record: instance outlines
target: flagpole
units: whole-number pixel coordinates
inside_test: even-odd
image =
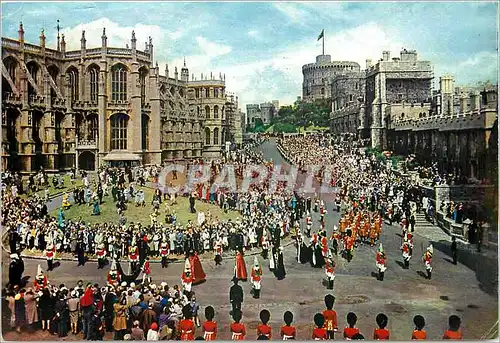
[[[323,40],[322,43],[323,53],[321,54],[325,55],[325,50],[324,46],[325,38],[325,32],[323,29],[323,38],[322,36]]]

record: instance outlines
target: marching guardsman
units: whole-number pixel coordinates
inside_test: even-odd
[[[310,212],[307,212],[306,223],[306,234],[309,238],[310,236],[310,235],[312,227],[312,218]]]
[[[348,229],[347,232],[346,236],[344,238],[344,252],[346,260],[349,262],[352,260],[353,254],[352,254],[354,246],[354,240],[353,234],[351,229]]]
[[[138,261],[139,261],[139,251],[137,246],[135,243],[135,236],[131,246],[130,246],[128,250],[130,264],[131,266],[131,270],[133,271],[136,269]]]
[[[331,238],[330,240],[331,244],[331,249],[333,250],[333,254],[338,255],[338,243],[340,239],[340,235],[338,231],[338,227],[336,226],[334,226]]]
[[[105,245],[102,243],[101,243],[96,251],[96,253],[98,261],[98,269],[103,269],[105,264],[105,260],[107,252],[106,253]]]
[[[151,274],[151,270],[150,266],[149,257],[146,257],[144,264],[142,268],[143,276],[143,284],[147,283],[145,282],[147,281],[148,285],[151,281],[151,279],[149,275]]]
[[[408,231],[408,222],[406,218],[404,216],[400,224],[402,232],[402,238],[403,240],[406,236]]]
[[[333,290],[335,275],[335,269],[336,265],[333,259],[326,259],[325,270],[328,284],[327,289]]]
[[[317,195],[315,195],[314,206],[314,212],[318,212],[318,206],[319,208],[320,201]]]
[[[221,264],[222,260],[223,246],[222,242],[220,238],[217,238],[214,245],[215,255],[214,262],[215,260],[216,266]]]
[[[204,337],[205,341],[214,341],[216,340],[217,330],[217,323],[213,320],[215,315],[215,311],[213,307],[208,305],[205,309],[205,315],[206,321],[202,324],[202,328],[204,333]]]
[[[409,243],[405,237],[403,244],[401,247],[404,263],[404,269],[408,269],[409,267],[409,262],[411,257]]]
[[[269,248],[269,243],[266,232],[264,233],[261,239],[262,251],[262,256],[265,260],[266,259],[268,258]]]
[[[46,275],[44,275],[43,271],[40,265],[38,265],[37,269],[37,273],[34,282],[34,287],[36,292],[38,293],[48,285],[48,281]]]
[[[271,326],[267,325],[270,319],[270,312],[266,309],[265,309],[260,312],[260,317],[262,324],[257,325],[257,338],[258,340],[260,336],[266,336],[267,340],[271,340],[272,336],[272,330]]]
[[[167,260],[169,253],[169,245],[166,239],[166,237],[164,237],[160,246],[161,264],[163,269],[167,267]]]
[[[193,280],[193,278],[191,274],[191,266],[188,258],[185,261],[185,267],[183,272],[181,276],[182,284],[184,292],[184,293],[188,298],[189,299],[191,295],[192,286]]]
[[[255,256],[254,259],[254,267],[253,267],[251,272],[252,284],[252,293],[254,298],[256,299],[260,298],[261,280],[261,279],[263,272],[258,260],[257,256]]]
[[[384,274],[387,268],[386,267],[386,262],[387,258],[384,251],[382,244],[381,242],[376,256],[376,265],[378,269],[378,280],[383,281],[384,277]]]
[[[49,243],[51,244],[48,244],[45,251],[45,255],[47,262],[48,267],[47,271],[52,271],[53,269],[53,261],[55,257],[56,251],[55,245],[53,243]]]
[[[116,286],[120,284],[121,280],[121,276],[117,269],[116,261],[113,261],[111,267],[110,272],[109,270],[107,280],[109,285]]]
[[[433,255],[433,247],[431,243],[424,254],[423,259],[426,268],[427,274],[427,278],[430,279],[431,279],[432,272],[432,268],[431,264]]]
[[[320,213],[320,221],[323,225],[325,222],[324,218],[327,212],[326,208],[325,207],[324,202],[325,201],[321,200]]]
[[[322,232],[322,236],[320,241],[321,243],[321,249],[323,257],[327,258],[329,249],[328,246],[328,240],[326,236],[326,232]]]

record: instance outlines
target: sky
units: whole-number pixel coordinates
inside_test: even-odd
[[[364,68],[366,58],[375,61],[381,58],[383,50],[391,50],[391,57],[398,56],[402,48],[417,50],[420,59],[433,62],[435,81],[443,74],[453,74],[457,85],[472,85],[480,81],[498,82],[498,46],[497,27],[498,6],[496,2],[282,2],[122,2],[2,2],[2,37],[17,38],[18,22],[23,21],[26,42],[38,44],[40,31],[44,27],[48,46],[56,48],[56,20],[59,19],[67,45],[67,51],[79,49],[82,29],[86,30],[87,48],[100,47],[102,30],[105,26],[109,46],[124,47],[129,44],[132,30],[136,33],[138,48],[143,50],[148,36],[152,36],[156,59],[163,75],[167,62],[172,76],[175,66],[181,69],[184,57],[191,75],[226,73],[226,89],[239,95],[241,109],[245,110],[246,104],[278,100],[283,104],[292,104],[302,92],[302,65],[314,62],[316,56],[321,54],[321,41],[316,41],[320,32],[325,29],[325,53],[331,55],[333,60],[356,61]]]

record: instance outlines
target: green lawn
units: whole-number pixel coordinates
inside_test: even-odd
[[[93,206],[83,205],[72,205],[69,209],[65,211],[65,218],[68,219],[76,220],[81,216],[84,221],[88,223],[101,223],[105,222],[112,223],[118,223],[119,216],[116,211],[115,203],[114,203],[111,195],[103,199],[104,203],[101,206],[101,215],[97,216],[92,215]],[[128,208],[125,212],[125,216],[127,219],[127,223],[134,222],[139,222],[145,225],[151,224],[150,215],[152,212],[152,207],[151,203],[154,191],[149,188],[143,188],[145,193],[146,207],[136,207],[133,201],[127,204]],[[188,198],[178,196],[176,205],[171,206],[171,211],[175,211],[177,216],[177,222],[181,224],[186,224],[191,219],[195,224],[197,220],[197,213],[189,213],[189,202]],[[217,206],[202,202],[197,200],[195,207],[198,212],[205,212],[206,216],[209,210],[213,218],[217,217],[224,220],[230,219],[234,220],[239,216],[239,212],[229,211],[225,213]],[[165,203],[160,204],[158,221],[164,224],[165,216]],[[58,209],[51,212],[51,215],[57,217]]]
[[[69,175],[63,175],[62,180],[63,178],[63,188],[54,188],[53,185],[52,181],[53,177],[49,175],[49,196],[65,192],[72,192],[74,188],[74,187],[71,183],[71,181]],[[75,179],[75,186],[77,187],[82,186],[82,179]],[[45,195],[44,188],[41,188],[37,193],[38,195],[42,197]],[[22,181],[24,182],[24,186],[26,186],[27,178],[26,179]],[[27,195],[23,193],[23,197],[27,197]],[[31,193],[30,196],[33,196],[33,193]]]

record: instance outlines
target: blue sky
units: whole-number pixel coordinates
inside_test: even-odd
[[[191,73],[199,78],[201,73],[226,73],[227,89],[238,94],[243,111],[246,103],[261,102],[277,99],[282,103],[292,103],[301,92],[302,77],[301,66],[314,61],[316,55],[321,54],[321,42],[315,41],[322,29],[326,30],[326,53],[332,55],[332,60],[349,60],[358,62],[363,68],[367,58],[377,61],[384,50],[391,50],[392,56],[397,56],[402,48],[417,49],[420,58],[434,63],[434,74],[436,78],[446,73],[454,75],[457,84],[474,84],[479,81],[497,82],[498,72],[497,4],[493,2],[395,2],[391,3],[343,2],[164,2],[136,3],[123,1],[112,3],[88,2],[60,3],[2,3],[2,36],[16,38],[19,22],[23,20],[26,41],[38,44],[40,31],[44,27],[48,45],[56,46],[56,20],[60,19],[68,46],[67,50],[79,49],[82,28],[86,31],[87,47],[100,47],[102,28],[106,27],[108,46],[124,47],[130,41],[131,31],[135,29],[139,48],[143,49],[147,36],[152,36],[157,60],[163,75],[167,63],[172,74],[175,66],[181,67],[184,56]]]

